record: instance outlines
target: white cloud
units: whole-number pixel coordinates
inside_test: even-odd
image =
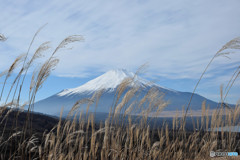
[[[48,22],[48,24],[36,39],[34,47],[47,40],[51,40],[54,47],[65,37],[72,34],[80,34],[84,35],[86,39],[84,43],[74,44],[75,48],[70,51],[68,50],[63,53],[59,54],[60,62],[54,74],[59,76],[72,77],[84,77],[90,74],[94,74],[114,68],[126,68],[130,70],[134,70],[144,63],[148,62],[150,67],[148,71],[154,76],[164,76],[172,79],[191,78],[195,79],[199,77],[204,68],[214,54],[223,44],[239,35],[240,22],[239,19],[240,11],[238,7],[240,3],[238,0],[226,1],[222,0],[204,1],[193,1],[189,0],[179,1],[167,1],[163,0],[159,1],[90,1],[92,2],[55,0],[51,1],[26,1],[15,1],[17,2],[5,1],[1,2],[0,31],[10,38],[5,43],[6,48],[0,48],[1,52],[0,55],[1,61],[0,70],[8,66],[11,58],[21,53],[26,51],[33,35],[39,27]],[[218,59],[211,69],[213,71],[227,63],[239,63],[240,58],[240,54],[236,54],[232,61],[227,61],[224,59]],[[10,54],[9,58],[6,57],[5,53]],[[214,76],[214,74],[209,74],[209,76]]]

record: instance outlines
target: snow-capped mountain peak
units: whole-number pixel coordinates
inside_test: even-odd
[[[124,69],[114,69],[116,70],[111,70],[96,78],[88,82],[83,85],[76,88],[71,89],[67,89],[63,91],[58,94],[60,96],[68,95],[80,93],[87,92],[91,93],[95,91],[103,89],[111,91],[118,87],[119,83],[120,85],[122,81],[127,78],[131,78],[134,77],[135,74]],[[150,83],[149,82],[139,78],[138,76],[135,76],[135,80],[141,85],[145,85],[143,86],[150,85]]]
[[[160,86],[143,79],[135,75],[135,74],[122,69],[118,69],[116,70],[111,70],[96,78],[76,88],[63,90],[62,92],[53,95],[43,100],[39,101],[35,104],[35,111],[55,115],[59,115],[60,111],[60,107],[64,106],[64,113],[68,113],[72,108],[75,103],[79,100],[92,97],[96,91],[104,89],[104,91],[99,101],[95,103],[99,107],[95,108],[95,107],[89,108],[91,112],[102,112],[109,113],[110,110],[114,102],[116,90],[119,85],[126,78],[132,78],[134,75],[134,82],[129,84],[131,87],[136,85],[142,87],[139,91],[136,96],[132,97],[132,101],[139,100],[145,97],[145,94],[148,94],[152,87],[156,89],[163,95],[164,95],[163,100],[167,102],[170,102],[166,108],[169,111],[176,111],[176,109],[181,110],[182,106],[186,106],[188,104],[189,100],[193,93],[187,92],[181,92],[166,88]],[[213,109],[217,107],[217,103],[207,99],[199,95],[195,94],[192,101],[192,107],[196,110],[201,110],[202,102],[206,100],[206,105],[210,105]],[[88,111],[88,105],[83,103],[80,109],[83,111]],[[121,96],[125,96],[124,92]],[[145,107],[149,106],[147,103]]]

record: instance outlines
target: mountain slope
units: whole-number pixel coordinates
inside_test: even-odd
[[[152,87],[156,88],[159,92],[164,94],[164,100],[169,102],[169,105],[164,110],[171,111],[175,111],[176,109],[181,110],[183,106],[186,106],[190,98],[191,94],[190,92],[181,92],[170,89],[168,89],[152,83],[139,77],[134,75],[135,74],[122,69],[118,69],[116,70],[111,70],[100,76],[88,82],[83,85],[76,88],[70,89],[66,89],[58,93],[36,103],[35,104],[35,111],[53,115],[59,115],[61,108],[64,107],[64,113],[70,111],[75,102],[81,99],[87,98],[91,98],[96,91],[103,91],[100,99],[96,108],[94,104],[89,109],[89,111],[105,112],[109,112],[110,109],[113,103],[114,97],[117,89],[123,80],[127,78],[134,78],[136,83],[131,83],[128,87],[130,88],[134,86],[141,87],[141,93],[137,93],[141,96],[138,97],[143,97]],[[197,110],[201,109],[202,102],[206,100],[206,105],[210,105],[210,109],[214,109],[217,107],[217,103],[203,97],[197,94],[194,94],[191,105],[192,110]],[[81,104],[79,109],[85,111],[88,105]]]
[[[127,78],[131,78],[135,76],[136,82],[137,80],[138,85],[143,86],[141,87],[153,86],[149,83],[148,85],[148,81],[142,79],[137,76],[136,77],[134,73],[130,72],[125,71],[127,70],[121,69],[117,69],[115,70],[111,70],[100,76],[88,82],[83,85],[76,88],[64,90],[57,95],[62,96],[68,96],[76,94],[80,94],[84,93],[91,94],[95,92],[103,89],[109,92],[113,92],[123,80]]]

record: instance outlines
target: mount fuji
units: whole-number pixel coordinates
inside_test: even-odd
[[[134,78],[136,83],[130,83],[128,86],[129,89],[135,85],[140,86],[142,94],[147,93],[152,87],[156,88],[159,92],[164,94],[164,100],[169,102],[169,105],[163,111],[171,111],[182,110],[183,105],[186,107],[188,103],[192,93],[188,92],[183,92],[177,91],[163,87],[141,78],[133,73],[123,69],[117,69],[115,70],[111,70],[96,78],[76,88],[69,89],[65,89],[60,92],[40,101],[36,102],[34,107],[34,111],[52,115],[59,115],[62,107],[64,107],[64,113],[65,115],[70,111],[72,107],[77,101],[82,99],[91,98],[94,94],[94,93],[98,91],[103,91],[96,108],[93,102],[93,104],[89,109],[90,112],[99,112],[108,113],[112,105],[117,89],[123,80],[127,78]],[[202,102],[204,101],[206,102],[206,106],[210,106],[210,109],[217,109],[217,103],[213,101],[203,97],[197,94],[194,94],[191,104],[191,110],[201,110]],[[80,110],[86,111],[87,105],[81,105]]]

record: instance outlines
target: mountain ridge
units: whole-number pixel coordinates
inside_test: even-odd
[[[63,90],[57,95],[62,96],[68,95],[86,92],[93,92],[98,91],[103,89],[112,91],[118,87],[124,79],[129,78],[134,78],[134,84],[130,84],[133,86],[134,85],[139,85],[143,87],[151,87],[156,86],[169,90],[177,92],[176,90],[166,88],[156,84],[154,84],[150,81],[140,78],[138,75],[133,73],[134,72],[129,72],[125,69],[114,69],[116,70],[111,70],[107,72],[92,80],[91,80],[80,86],[75,88],[67,89]]]
[[[94,112],[95,111],[108,113],[113,103],[114,97],[118,87],[124,79],[129,78],[134,78],[134,83],[130,83],[128,87],[130,88],[137,85],[141,87],[141,97],[148,93],[151,88],[156,88],[159,92],[164,94],[164,101],[167,101],[171,103],[164,110],[171,111],[182,110],[182,107],[187,105],[189,101],[192,94],[191,92],[184,92],[172,90],[153,83],[144,79],[133,73],[123,69],[118,69],[116,70],[111,70],[93,79],[78,87],[64,90],[47,98],[42,100],[35,103],[35,107],[36,111],[41,112],[48,114],[55,115],[59,114],[62,107],[64,107],[64,112],[70,111],[75,102],[81,99],[86,99],[92,97],[96,91],[103,90],[103,93],[98,103],[97,109],[91,108],[90,107],[90,111]],[[210,106],[210,109],[215,109],[219,104],[202,96],[197,94],[194,94],[191,104],[192,110],[200,110],[202,107],[202,102],[206,100],[206,106]],[[80,110],[86,111],[87,105],[81,105]]]

